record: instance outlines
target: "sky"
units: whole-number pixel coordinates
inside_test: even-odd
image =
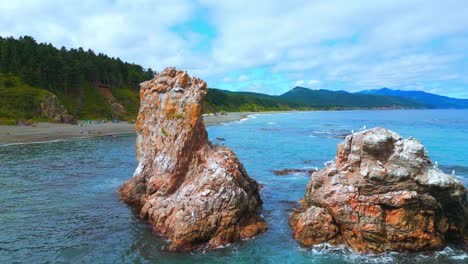
[[[299,86],[315,89],[343,90],[351,92],[386,87],[405,90],[420,90],[460,98],[468,98],[468,1],[462,0],[403,0],[382,1],[368,0],[332,0],[322,1],[306,0],[270,1],[242,0],[225,1],[213,0],[124,0],[61,0],[0,0],[0,37],[32,35],[38,42],[47,42],[59,47],[90,49],[159,71],[169,66],[188,70],[189,74],[205,79],[210,87],[238,91],[260,92],[277,95]]]

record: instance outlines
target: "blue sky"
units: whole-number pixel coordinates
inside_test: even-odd
[[[407,90],[421,90],[455,97],[468,98],[468,6],[468,1],[453,0],[435,1],[406,0],[380,1],[369,0],[315,1],[311,0],[267,1],[244,0],[228,1],[206,0],[195,1],[181,0],[164,1],[138,0],[131,1],[109,0],[105,1],[85,0],[76,1],[28,0],[0,0],[0,36],[31,35],[39,42],[49,42],[57,46],[90,48],[103,53],[158,70],[171,66],[189,70],[189,74],[206,79],[209,86],[228,90],[262,92],[272,94],[281,94],[297,85],[317,89],[323,89],[355,91],[385,87]]]

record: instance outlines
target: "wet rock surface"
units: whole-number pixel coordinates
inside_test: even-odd
[[[402,139],[400,135],[383,128],[375,128],[347,136],[344,142],[339,143],[336,160],[324,169],[313,174],[306,190],[305,197],[301,201],[301,208],[294,211],[290,219],[290,223],[294,231],[294,236],[302,245],[309,246],[326,242],[333,244],[345,244],[359,252],[369,252],[376,253],[388,251],[409,252],[438,250],[449,244],[463,245],[468,239],[468,213],[467,190],[459,180],[442,172],[430,160],[423,145],[414,138]]]
[[[141,105],[136,124],[137,137],[136,144],[136,153],[138,165],[132,178],[123,185],[119,191],[123,201],[136,207],[141,218],[147,219],[154,226],[154,230],[168,239],[170,243],[168,250],[189,250],[201,248],[216,248],[245,238],[249,238],[266,230],[266,225],[260,214],[262,203],[259,194],[259,184],[249,176],[233,151],[228,148],[213,145],[209,142],[202,117],[202,103],[207,91],[205,81],[188,75],[185,71],[179,71],[174,68],[167,68],[152,79],[141,84],[140,95]]]

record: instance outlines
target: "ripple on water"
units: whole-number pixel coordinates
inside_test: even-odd
[[[440,168],[445,172],[456,171],[456,175],[468,180],[468,151],[466,137],[468,123],[451,121],[446,119],[459,119],[468,120],[468,112],[450,114],[442,121],[421,122],[426,116],[440,116],[442,112],[408,111],[342,111],[338,112],[306,112],[272,115],[258,115],[243,122],[209,127],[210,138],[226,138],[225,144],[234,150],[250,175],[263,184],[261,195],[264,202],[263,214],[269,226],[268,232],[251,239],[213,251],[178,253],[165,252],[161,250],[167,241],[153,233],[151,226],[137,218],[130,207],[120,202],[116,189],[133,174],[136,164],[134,153],[135,136],[123,136],[61,141],[41,144],[12,145],[0,147],[0,254],[0,263],[22,262],[109,263],[158,263],[162,262],[181,263],[302,263],[468,263],[466,252],[450,247],[430,255],[390,253],[376,256],[356,254],[344,247],[319,246],[309,249],[301,248],[293,238],[288,222],[291,211],[302,197],[309,178],[296,176],[276,177],[270,171],[280,168],[322,167],[324,162],[333,158],[336,153],[336,145],[342,139],[330,138],[335,133],[364,124],[369,127],[385,125],[407,137],[411,135],[423,142],[434,160],[439,160]],[[328,132],[315,134],[316,138],[309,138],[313,131]]]

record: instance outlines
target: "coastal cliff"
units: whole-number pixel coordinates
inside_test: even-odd
[[[138,208],[140,218],[147,219],[154,226],[154,230],[169,240],[168,250],[190,250],[200,248],[216,248],[246,238],[251,237],[266,230],[266,224],[260,216],[261,202],[258,183],[249,176],[233,151],[228,148],[214,145],[209,142],[202,116],[202,103],[207,91],[205,81],[188,75],[185,71],[179,71],[174,68],[167,68],[152,79],[141,84],[140,94],[141,104],[136,124],[137,139],[136,144],[137,167],[132,178],[118,190],[123,201]]]
[[[338,145],[337,157],[332,164],[320,171],[313,173],[301,203],[301,207],[293,212],[290,223],[294,231],[294,236],[302,245],[309,246],[322,243],[344,244],[359,252],[374,253],[389,251],[405,252],[428,251],[441,249],[449,243],[463,244],[468,237],[468,213],[467,190],[456,178],[443,173],[431,162],[423,145],[414,138],[402,139],[400,135],[383,128],[376,128],[347,136],[344,142]]]

